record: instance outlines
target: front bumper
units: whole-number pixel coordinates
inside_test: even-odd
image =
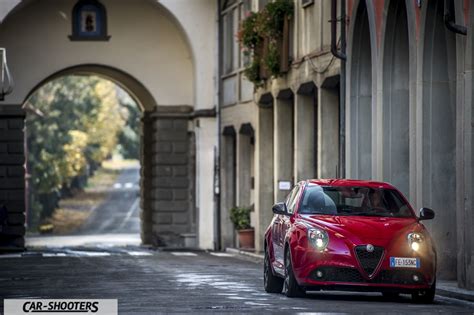
[[[363,291],[384,291],[409,292],[422,289],[427,289],[431,287],[435,279],[436,268],[435,263],[434,254],[425,252],[421,256],[414,253],[384,250],[379,262],[372,274],[368,274],[357,257],[354,251],[347,248],[341,248],[337,250],[329,248],[326,252],[321,252],[301,246],[295,246],[293,254],[293,266],[295,276],[299,284],[307,288],[331,290],[330,289],[340,290]],[[416,257],[420,259],[421,263],[420,268],[394,268],[390,267],[390,256],[399,257]]]

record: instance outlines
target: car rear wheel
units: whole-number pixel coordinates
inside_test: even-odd
[[[288,249],[285,252],[285,276],[283,288],[283,293],[288,297],[304,297],[306,293],[304,289],[298,284],[295,277],[294,276],[293,269],[291,261],[291,256]]]
[[[415,291],[417,292],[412,293],[412,298],[413,302],[418,303],[428,304],[433,303],[435,295],[436,289],[436,279],[431,287],[431,288],[423,290]]]
[[[265,249],[264,264],[264,288],[266,292],[271,293],[280,293],[282,292],[284,279],[274,275],[272,269],[270,259],[268,254],[266,250]]]

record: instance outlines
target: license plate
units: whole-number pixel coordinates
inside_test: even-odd
[[[394,257],[390,257],[390,267],[395,268],[399,267],[406,268],[420,268],[420,262],[419,258],[414,258]]]

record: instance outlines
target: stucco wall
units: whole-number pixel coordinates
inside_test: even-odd
[[[188,46],[185,34],[177,27],[170,13],[160,5],[147,1],[106,0],[102,1],[107,9],[109,34],[112,38],[107,42],[72,42],[68,37],[71,33],[71,11],[76,1],[42,0],[44,1],[28,1],[20,4],[2,23],[0,29],[0,44],[7,49],[9,66],[17,84],[13,93],[5,99],[5,104],[21,104],[32,90],[47,77],[66,68],[82,64],[101,64],[119,69],[138,79],[151,93],[159,105],[194,105],[193,66],[192,49]]]

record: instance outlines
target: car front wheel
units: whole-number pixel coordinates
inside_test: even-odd
[[[285,250],[285,276],[283,288],[283,293],[288,297],[304,297],[306,293],[304,289],[298,284],[295,277],[294,276],[292,264],[291,260],[291,256],[289,250]]]
[[[428,304],[433,303],[435,295],[436,287],[436,279],[431,287],[431,288],[423,290],[415,291],[417,292],[412,293],[412,298],[413,302],[418,303]]]
[[[274,275],[272,269],[270,259],[268,254],[266,250],[265,249],[264,264],[264,288],[266,292],[271,293],[280,293],[282,292],[284,279]]]

